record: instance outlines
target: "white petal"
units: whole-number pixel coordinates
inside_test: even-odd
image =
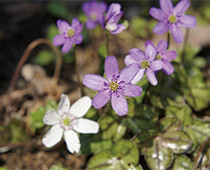
[[[58,125],[54,125],[47,133],[44,137],[42,141],[43,144],[47,147],[51,147],[58,143],[61,139],[63,134],[63,128],[62,130],[59,124]]]
[[[90,97],[86,96],[85,96],[81,98],[75,102],[72,106],[69,111],[70,113],[71,114],[72,114],[77,117],[81,117],[85,115],[91,106],[91,101]]]
[[[49,110],[49,112],[48,110],[43,118],[43,122],[48,125],[54,125],[58,123],[59,123],[60,119],[59,115],[57,114],[58,113],[53,110]]]
[[[65,131],[64,134],[65,140],[68,150],[72,153],[76,152],[77,154],[79,151],[80,147],[80,143],[79,139],[77,135],[74,131],[70,130],[71,131]]]
[[[69,111],[70,103],[68,96],[64,94],[62,94],[61,97],[61,99],[58,106],[58,112],[60,115],[64,113],[64,112],[68,112]]]
[[[87,119],[80,118],[80,120],[79,118],[77,124],[73,127],[74,129],[75,130],[80,133],[98,133],[99,129],[99,124],[97,122]]]

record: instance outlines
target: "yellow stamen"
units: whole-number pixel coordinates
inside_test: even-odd
[[[162,57],[159,53],[156,57],[157,60],[161,60],[162,58]]]
[[[74,30],[70,28],[67,33],[68,35],[68,37],[70,37],[74,36]]]
[[[69,126],[71,124],[71,120],[67,117],[63,120],[63,124],[66,126]]]
[[[170,15],[168,19],[170,23],[176,23],[177,21],[177,17],[174,15]]]
[[[110,89],[113,91],[117,91],[119,86],[120,85],[116,82],[112,81],[110,84]]]
[[[149,61],[145,60],[143,60],[140,65],[142,69],[143,68],[148,68],[150,66]]]

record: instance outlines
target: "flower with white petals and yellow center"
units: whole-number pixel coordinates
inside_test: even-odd
[[[80,142],[76,132],[81,133],[97,133],[99,129],[99,127],[98,123],[91,120],[86,119],[82,118],[81,117],[85,115],[91,106],[91,99],[87,96],[83,97],[77,101],[70,107],[70,103],[69,99],[67,95],[62,94],[57,111],[51,110],[47,111],[43,119],[43,122],[48,125],[53,125],[52,127],[45,136],[42,141],[45,146],[47,147],[51,147],[58,143],[61,139],[64,133],[64,138],[68,149],[71,153],[75,152],[79,152],[80,146]]]

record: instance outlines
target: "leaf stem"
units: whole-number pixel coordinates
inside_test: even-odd
[[[167,37],[167,44],[168,42],[167,51],[169,49],[170,43],[170,32],[168,30]]]
[[[106,32],[106,46],[108,57],[110,55],[109,46],[109,34],[110,33]]]

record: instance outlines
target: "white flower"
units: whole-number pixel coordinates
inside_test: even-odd
[[[83,97],[78,100],[70,107],[70,102],[68,96],[62,93],[61,98],[61,99],[59,103],[57,112],[53,110],[48,110],[43,118],[43,122],[48,125],[53,125],[51,129],[49,130],[45,136],[42,141],[45,146],[47,147],[51,147],[58,143],[61,139],[64,132],[64,137],[68,150],[72,153],[77,152],[78,154],[80,147],[80,142],[76,132],[83,133],[96,133],[99,131],[99,127],[98,123],[91,120],[86,119],[82,118],[81,117],[85,115],[91,106],[91,99],[87,96]]]

